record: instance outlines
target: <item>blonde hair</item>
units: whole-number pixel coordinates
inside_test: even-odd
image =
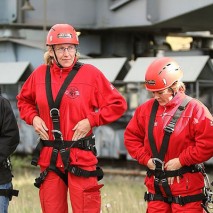
[[[173,83],[171,87],[170,88],[175,92],[173,93],[182,92],[184,93],[186,90],[185,84],[184,83],[180,81],[175,81],[177,82]]]
[[[51,50],[52,52],[52,48],[49,46],[47,46],[47,51],[45,52],[43,58],[44,56],[44,63],[47,65],[51,66],[53,63],[53,58],[54,57],[50,56],[50,54],[49,54]],[[80,58],[80,54],[77,50],[76,54],[77,60]]]

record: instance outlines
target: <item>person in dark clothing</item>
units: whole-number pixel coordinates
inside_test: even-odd
[[[6,213],[8,212],[8,208],[9,202],[14,194],[14,196],[15,196],[19,195],[17,190],[13,190],[12,183],[12,179],[13,177],[11,169],[10,155],[14,152],[19,142],[19,132],[17,122],[13,112],[9,101],[5,98],[0,95],[0,212],[2,213]]]

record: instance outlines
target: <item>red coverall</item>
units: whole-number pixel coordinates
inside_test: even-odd
[[[193,99],[189,103],[187,107],[183,112],[176,124],[174,132],[171,135],[167,152],[164,159],[165,163],[174,158],[179,158],[180,162],[182,166],[188,166],[206,161],[213,156],[213,118],[205,106],[197,100]],[[150,158],[152,158],[152,153],[148,137],[148,126],[150,118],[150,114],[154,100],[155,99],[151,99],[138,107],[133,117],[129,123],[125,131],[125,145],[131,156],[141,164],[146,166]],[[159,106],[156,116],[153,132],[154,137],[157,148],[159,152],[162,143],[164,132],[164,128],[168,123],[179,105],[185,96],[183,93],[179,93],[165,106]],[[180,183],[177,183],[176,177],[174,183],[170,187],[173,196],[184,196],[197,194],[201,193],[202,189],[204,186],[204,180],[201,173],[187,173],[180,179]],[[203,211],[199,204],[202,202],[194,202],[181,206],[178,204],[173,203],[170,205],[165,202],[159,201],[150,201],[148,204],[148,208],[147,212],[152,213],[156,212],[157,213],[163,212],[165,213],[176,212],[199,213]],[[153,175],[150,177],[146,176],[145,180],[145,184],[149,192],[155,194],[154,181]]]
[[[126,101],[97,68],[88,64],[84,64],[79,70],[77,74],[66,90],[60,105],[60,127],[64,140],[71,140],[73,135],[73,128],[82,119],[88,118],[92,127],[103,125],[114,121],[121,117],[127,108]],[[51,131],[53,127],[46,95],[45,82],[46,65],[41,65],[34,71],[24,84],[17,98],[21,118],[26,121],[27,124],[32,125],[33,118],[37,115],[43,119],[48,128],[49,140],[54,140]],[[75,176],[69,173],[68,178],[68,185],[73,212],[78,213],[84,212],[93,213],[100,212],[100,193],[99,189],[103,185],[98,185],[96,177],[85,178]],[[43,211],[46,213],[64,213],[68,212],[67,201],[67,188],[63,181],[53,172],[49,172],[47,177],[40,188],[40,199]],[[95,170],[98,160],[91,151],[87,151],[76,148],[71,148],[70,159],[71,165],[77,165],[86,170]],[[58,92],[65,79],[72,67],[64,68],[59,68],[55,63],[50,68],[51,76],[51,80],[53,99],[55,99]],[[49,166],[52,149],[51,147],[44,147],[41,152],[38,163],[41,167],[41,170]],[[63,170],[63,162],[59,153],[57,161],[57,166]],[[92,130],[88,134],[89,136],[92,132]]]

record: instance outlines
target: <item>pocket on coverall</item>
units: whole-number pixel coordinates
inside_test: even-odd
[[[83,191],[84,203],[84,213],[100,213],[101,205],[101,195],[100,190],[104,185],[105,184],[102,184],[98,185],[87,188]]]

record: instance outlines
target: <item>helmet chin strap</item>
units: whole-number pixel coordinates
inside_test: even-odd
[[[169,89],[173,92],[172,93],[173,98],[176,94],[172,88],[171,87],[167,88]]]
[[[56,55],[55,50],[52,44],[52,48],[54,55],[54,57],[58,66],[58,67],[63,68],[63,67],[58,61],[58,59]]]

